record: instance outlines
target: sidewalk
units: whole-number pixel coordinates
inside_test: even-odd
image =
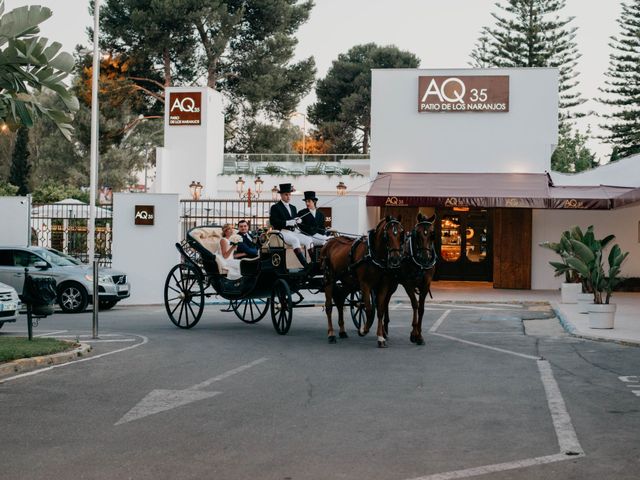
[[[640,346],[640,293],[615,292],[612,298],[612,302],[618,304],[614,329],[591,329],[588,325],[588,315],[578,313],[577,304],[561,304],[559,290],[508,290],[494,289],[490,282],[455,282],[439,281],[432,284],[433,299],[429,302],[448,301],[515,302],[519,301],[532,302],[546,302],[550,303],[563,326],[571,334],[583,338],[621,342]]]

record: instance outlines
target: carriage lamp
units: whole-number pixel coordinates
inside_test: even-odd
[[[254,182],[256,187],[255,191],[258,196],[263,192],[262,187],[264,183],[264,181],[258,175]]]
[[[195,183],[195,180],[192,180],[191,185],[190,183],[189,188],[193,200],[198,200],[200,199],[203,186],[199,181]]]
[[[242,177],[239,177],[238,180],[235,181],[236,187],[236,191],[240,197],[242,196],[244,189],[245,182]]]
[[[341,180],[338,185],[336,187],[336,192],[338,196],[344,196],[346,193],[347,187]]]
[[[272,196],[272,200],[275,201],[278,199],[278,188],[279,187],[275,186],[271,189]]]

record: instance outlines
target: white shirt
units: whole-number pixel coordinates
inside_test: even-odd
[[[289,216],[293,216],[292,215],[289,203],[284,203],[286,202],[282,201],[281,202],[286,208],[289,214]]]

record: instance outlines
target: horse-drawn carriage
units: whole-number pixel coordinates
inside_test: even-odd
[[[303,303],[304,298],[300,290],[321,292],[323,288],[323,277],[315,254],[310,254],[308,267],[304,268],[277,231],[261,234],[259,257],[240,260],[240,279],[228,279],[227,269],[219,254],[218,246],[221,236],[221,228],[216,226],[199,226],[188,231],[184,242],[175,244],[181,255],[181,262],[171,269],[165,282],[164,297],[167,314],[173,323],[180,328],[191,328],[196,325],[202,316],[206,299],[217,295],[229,301],[229,307],[239,319],[248,324],[256,323],[263,319],[270,310],[273,325],[278,334],[285,335],[291,327],[293,309],[312,305]],[[354,292],[349,301],[352,318],[357,329],[365,319],[364,306],[360,292]]]
[[[246,323],[258,323],[270,310],[273,325],[278,334],[284,335],[289,331],[292,321],[293,309],[311,305],[303,304],[302,290],[324,292],[330,343],[335,342],[331,318],[332,306],[338,307],[340,330],[340,337],[346,337],[342,309],[347,303],[359,335],[365,335],[372,325],[374,313],[378,310],[378,346],[385,346],[388,320],[388,303],[397,286],[402,284],[410,298],[414,310],[411,339],[415,343],[422,344],[421,325],[425,296],[428,291],[435,263],[435,252],[433,244],[433,219],[419,218],[419,222],[406,238],[400,222],[386,217],[366,236],[355,238],[337,237],[328,241],[319,254],[312,255],[307,266],[302,265],[277,231],[262,234],[258,257],[240,260],[240,278],[230,279],[220,258],[217,246],[221,237],[220,228],[213,226],[196,227],[187,232],[186,240],[175,245],[181,255],[181,262],[171,269],[165,282],[164,295],[166,311],[172,322],[180,328],[193,328],[202,316],[206,298],[217,295],[229,301],[229,305],[239,319]],[[414,298],[417,290],[420,298]]]

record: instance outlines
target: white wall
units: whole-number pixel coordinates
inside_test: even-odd
[[[640,187],[640,155],[635,155],[630,157],[613,162],[582,172],[574,174],[564,174],[556,172],[552,172],[552,178],[555,185],[603,185],[633,187]]]
[[[169,101],[165,103],[164,137],[164,149],[156,149],[159,154],[156,172],[156,180],[154,188],[155,193],[178,193],[183,198],[190,198],[189,185],[192,181],[200,182],[204,187],[202,194],[215,196],[217,191],[217,174],[223,170],[224,142],[224,120],[222,94],[207,87],[169,87],[164,91],[168,100],[172,92],[202,92],[201,125],[169,125]]]
[[[163,304],[164,282],[169,271],[180,259],[174,244],[180,240],[180,217],[179,196],[175,194],[141,194],[115,193],[113,201],[113,242],[112,246],[113,268],[124,271],[128,276],[131,286],[131,297],[121,303],[126,304]],[[134,225],[135,205],[155,205],[155,225]]]
[[[3,228],[0,228],[0,245],[23,246],[30,245],[30,226],[29,221],[30,215],[31,197],[17,197],[5,196],[0,198],[0,224]]]
[[[540,173],[550,169],[550,157],[557,141],[558,87],[558,69],[526,69],[454,69],[432,70],[404,69],[381,69],[372,71],[371,122],[371,176],[375,178],[376,172],[529,172]],[[467,75],[508,75],[510,79],[510,105],[508,113],[418,113],[418,77],[428,75],[458,76]]]
[[[561,233],[576,225],[580,226],[584,231],[589,225],[593,225],[596,238],[602,238],[612,233],[617,236],[611,245],[618,243],[622,250],[630,252],[622,267],[622,276],[633,277],[640,277],[640,206],[636,206],[609,211],[583,211],[533,210],[532,267],[532,289],[554,289],[559,287],[564,278],[553,276],[553,268],[549,265],[548,261],[558,261],[558,256],[550,250],[539,246],[540,242],[548,241],[559,242]]]

